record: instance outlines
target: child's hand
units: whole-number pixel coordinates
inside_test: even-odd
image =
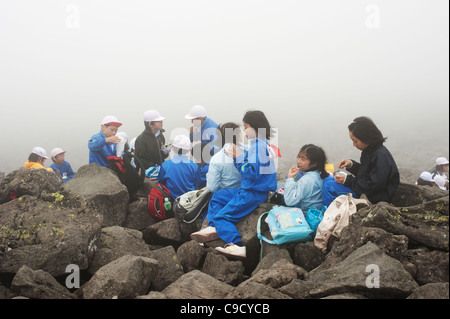
[[[301,170],[297,167],[294,166],[290,168],[287,176],[288,178],[292,178],[296,176],[297,176],[297,175],[300,171]]]
[[[118,137],[116,136],[112,136],[110,137],[109,137],[105,139],[106,143],[112,143],[117,144],[122,140]]]
[[[345,182],[346,176],[347,175],[341,174],[337,174],[333,177],[335,177],[335,181],[340,184],[343,184]]]

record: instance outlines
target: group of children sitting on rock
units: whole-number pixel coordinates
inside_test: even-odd
[[[278,149],[269,143],[273,130],[263,112],[256,110],[246,112],[242,119],[243,131],[238,124],[230,122],[219,125],[209,118],[204,107],[196,104],[184,118],[193,121],[189,136],[177,135],[171,145],[166,145],[163,126],[164,117],[154,109],[144,113],[144,131],[130,143],[130,150],[143,165],[143,169],[159,168],[157,179],[170,190],[173,200],[190,191],[205,187],[212,193],[206,217],[209,225],[190,235],[192,239],[202,243],[221,238],[228,245],[215,248],[223,254],[242,258],[246,258],[246,248],[236,227],[237,223],[268,199],[269,194],[280,189],[277,179],[275,160],[280,155]],[[329,205],[339,195],[351,193],[357,199],[364,193],[371,203],[390,202],[400,182],[400,176],[396,163],[388,149],[383,144],[386,139],[369,117],[358,117],[348,126],[349,136],[354,146],[362,152],[360,162],[345,159],[338,163],[338,169],[334,172],[327,171],[327,160],[324,150],[319,146],[308,144],[302,146],[297,156],[297,165],[289,169],[283,188],[285,205],[298,207],[305,213],[312,207],[319,209]],[[107,116],[101,123],[101,130],[89,140],[89,162],[108,167],[107,156],[115,155],[124,138],[118,136],[118,129],[122,124],[113,116]],[[64,150],[55,148],[52,152],[52,169],[68,179],[73,178],[73,171],[64,159]],[[43,148],[35,148],[25,166],[31,168],[44,168],[43,161],[48,158]],[[448,160],[440,157],[434,179],[446,176],[448,169]],[[171,150],[174,155],[168,159]],[[244,144],[244,136],[249,142]]]

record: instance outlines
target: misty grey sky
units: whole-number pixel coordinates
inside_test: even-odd
[[[22,166],[34,146],[43,146],[49,155],[52,148],[61,147],[67,150],[66,160],[76,168],[88,162],[87,140],[100,129],[100,122],[105,115],[116,115],[124,124],[122,128],[132,139],[143,131],[143,113],[149,109],[158,109],[167,119],[164,124],[168,141],[175,128],[189,129],[190,122],[183,118],[193,104],[203,104],[216,122],[234,121],[240,123],[246,109],[261,109],[279,131],[278,142],[290,162],[294,162],[298,149],[308,142],[323,146],[332,162],[350,156],[360,158],[348,137],[347,125],[357,116],[369,115],[389,139],[386,145],[397,158],[398,165],[409,165],[413,161],[425,168],[432,167],[435,156],[448,156],[449,114],[449,4],[447,0],[315,0],[167,0],[163,1],[113,0],[0,0],[0,148],[0,171],[8,172]]]

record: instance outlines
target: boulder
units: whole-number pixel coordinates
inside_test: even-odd
[[[114,298],[123,299],[135,298],[137,296],[147,294],[150,286],[157,273],[158,266],[158,262],[153,259],[139,256],[125,255],[100,268],[89,281],[84,284],[77,292],[85,299],[110,299]]]
[[[22,266],[17,273],[14,278],[11,285],[14,292],[23,297],[26,297],[32,299],[73,299],[77,297],[68,291],[69,290],[64,287],[52,276],[48,273],[42,270],[33,270],[26,266]]]
[[[346,258],[356,250],[369,242],[376,244],[386,254],[398,260],[402,261],[406,259],[406,254],[408,247],[408,238],[403,235],[394,235],[380,228],[366,227],[361,227],[360,224],[353,219],[353,222],[342,230],[340,240],[335,242],[331,251],[326,256],[324,261],[317,268],[312,270],[312,272],[330,268],[335,266]]]
[[[300,243],[295,246],[295,249],[293,259],[294,264],[298,265],[307,271],[310,271],[321,265],[325,259],[325,254],[319,249],[315,246],[313,242],[307,242],[305,243]]]
[[[177,249],[184,241],[179,230],[178,223],[175,218],[170,218],[161,221],[153,225],[147,227],[143,232],[143,237],[146,243],[150,245],[158,245],[165,246],[172,245]]]
[[[18,198],[24,195],[34,196],[40,198],[42,194],[49,194],[57,192],[60,190],[63,182],[55,173],[42,169],[31,169],[21,168],[14,171],[7,175],[0,183],[0,204],[5,203],[15,198]]]
[[[309,277],[308,272],[300,266],[295,265],[286,259],[282,259],[274,263],[271,268],[265,269],[261,269],[249,279],[246,281],[259,283],[270,287],[276,289],[289,284],[292,280],[297,279],[304,280]]]
[[[277,261],[284,259],[292,263],[293,261],[287,249],[281,248],[280,249],[274,250],[262,258],[262,259],[258,264],[254,271],[252,272],[252,276],[256,274],[259,270],[264,269],[268,269],[272,267]]]
[[[203,265],[202,273],[203,272],[213,277],[230,285],[235,286],[244,281],[247,278],[244,274],[244,267],[242,261],[230,261],[224,256],[216,252],[208,252],[206,258]]]
[[[163,290],[162,293],[169,299],[223,299],[233,288],[233,287],[217,279],[198,270],[194,270],[183,275],[176,281]]]
[[[99,269],[112,261],[125,255],[141,256],[150,258],[151,256],[149,247],[144,243],[142,232],[135,230],[126,228],[119,226],[112,226],[110,227],[102,228],[100,238],[97,245],[97,250],[94,255],[90,264],[88,271],[90,274],[94,274]]]
[[[189,272],[196,269],[201,270],[208,250],[206,249],[197,242],[192,240],[182,244],[177,250],[177,254],[179,258],[180,263],[183,268],[185,273]]]
[[[41,269],[56,277],[65,274],[66,267],[70,264],[75,264],[81,269],[87,269],[90,261],[96,249],[97,242],[100,236],[102,217],[94,211],[87,207],[82,200],[70,196],[70,194],[54,193],[49,196],[52,201],[46,201],[27,195],[21,197],[0,206],[0,272],[15,273],[25,264],[33,270]]]
[[[235,288],[225,296],[225,299],[291,299],[291,297],[275,289],[260,283],[249,281],[247,280],[239,285],[239,286]]]
[[[76,195],[90,203],[97,212],[103,215],[103,223],[102,227],[107,227],[116,225],[121,226],[125,223],[129,201],[129,196],[127,188],[122,184],[115,173],[110,168],[102,167],[95,163],[89,165],[85,165],[80,168],[74,178],[63,185],[63,189]]]
[[[184,272],[177,255],[173,247],[171,246],[166,246],[166,247],[156,250],[150,252],[150,257],[158,261],[159,266],[155,277],[150,288],[152,290],[161,291],[174,282],[180,277],[184,274]]]
[[[368,208],[363,209],[358,212],[364,216],[360,226],[380,228],[395,235],[404,235],[408,237],[411,244],[418,245],[424,245],[431,248],[449,252],[449,230],[448,226],[449,218],[449,197],[444,197],[413,206],[405,207],[395,207],[386,203],[382,202]]]
[[[414,290],[407,298],[408,299],[449,299],[449,284],[450,283],[447,282],[443,283],[430,283],[422,286]]]
[[[418,285],[411,276],[404,268],[400,262],[387,255],[374,244],[369,242],[352,253],[344,260],[333,267],[313,273],[307,281],[295,279],[289,284],[279,289],[283,293],[295,298],[321,298],[326,296],[346,293],[350,292],[372,298],[405,298],[411,294],[418,286]]]
[[[449,282],[449,253],[435,250],[431,251],[425,247],[421,247],[423,248],[409,250],[407,253],[408,260],[415,266],[416,271],[413,277],[415,278],[419,285],[424,285],[430,283],[440,283]]]
[[[415,206],[430,201],[444,197],[448,197],[449,193],[436,187],[423,186],[414,184],[400,183],[391,201],[391,205],[397,207],[404,207]]]
[[[138,197],[137,199],[129,204],[127,208],[127,213],[126,220],[124,224],[124,227],[141,231],[145,230],[147,227],[157,223],[159,221],[149,215],[148,210],[148,198]]]

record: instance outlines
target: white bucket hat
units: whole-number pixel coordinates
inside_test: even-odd
[[[51,157],[53,158],[60,154],[66,153],[67,152],[60,148],[54,148],[51,152]]]
[[[445,157],[438,157],[436,160],[436,165],[444,165],[449,164],[448,158],[447,160]]]
[[[187,136],[181,135],[179,135],[175,137],[175,138],[172,145],[177,148],[186,150],[190,150],[191,146],[191,144],[190,140]]]
[[[185,118],[189,120],[191,120],[197,118],[202,118],[207,116],[206,110],[203,106],[199,105],[195,105],[190,109],[189,114],[185,115]]]
[[[144,113],[144,121],[147,122],[162,121],[166,119],[165,117],[161,116],[161,115],[158,111],[154,110],[149,110]]]
[[[123,125],[121,124],[115,116],[109,115],[104,118],[101,123],[103,125],[109,125],[119,127]]]
[[[46,152],[43,148],[39,147],[34,147],[32,151],[32,153],[33,153],[43,158],[48,159]]]
[[[445,190],[447,190],[445,186],[446,181],[444,177],[440,175],[436,175],[434,179],[434,182],[438,185],[440,189]]]

